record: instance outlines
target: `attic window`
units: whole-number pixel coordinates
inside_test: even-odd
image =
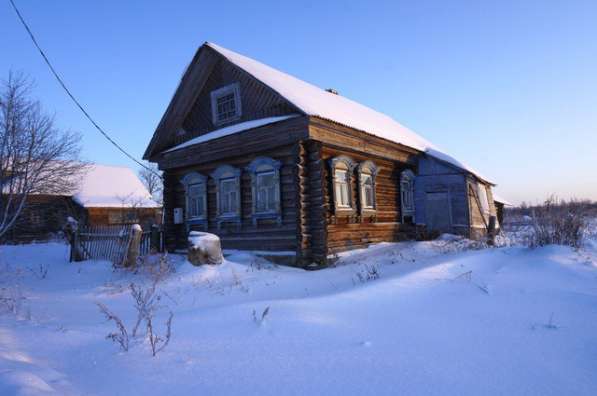
[[[234,83],[211,92],[211,98],[212,116],[214,125],[219,125],[238,119],[241,115],[241,111],[240,88],[239,83]]]

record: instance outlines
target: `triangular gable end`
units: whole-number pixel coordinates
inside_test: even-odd
[[[204,43],[197,51],[192,61],[187,68],[146,150],[143,158],[147,159],[175,145],[220,128],[213,125],[211,121],[211,105],[209,99],[209,95],[211,91],[232,82],[240,82],[243,107],[243,116],[236,122],[242,122],[254,119],[303,112],[270,87],[230,61],[220,53]],[[183,137],[176,136],[176,132],[183,127],[187,132]]]

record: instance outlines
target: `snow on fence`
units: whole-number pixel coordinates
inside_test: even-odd
[[[77,261],[95,259],[101,259],[110,261],[115,265],[122,265],[126,257],[131,241],[131,230],[134,225],[125,225],[109,226],[84,226],[77,230],[77,236],[71,240],[71,261]],[[163,251],[163,236],[158,227],[152,227],[152,231],[143,231],[141,236],[140,247],[140,257],[151,253],[152,247],[157,251]]]

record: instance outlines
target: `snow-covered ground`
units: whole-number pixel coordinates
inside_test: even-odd
[[[187,394],[334,395],[597,395],[597,249],[595,243],[580,251],[554,246],[532,250],[519,247],[480,249],[468,241],[446,238],[437,241],[384,244],[342,255],[334,268],[311,272],[268,264],[246,253],[233,254],[220,266],[193,267],[180,256],[170,257],[176,271],[158,284],[161,307],[153,323],[161,335],[170,310],[173,314],[171,342],[153,358],[148,341],[142,335],[133,340],[127,353],[105,337],[116,328],[101,315],[95,302],[101,302],[123,319],[130,333],[136,319],[129,283],[148,288],[152,276],[113,270],[108,262],[67,263],[67,246],[57,243],[0,247],[2,314],[0,318],[0,394],[171,395]]]

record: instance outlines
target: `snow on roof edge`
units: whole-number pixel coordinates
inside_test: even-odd
[[[283,121],[292,118],[298,117],[300,114],[290,114],[290,115],[270,117],[246,121],[215,130],[206,134],[198,136],[169,149],[162,151],[164,153],[175,151],[187,147],[233,134],[242,132],[251,129]]]
[[[499,202],[507,206],[516,206],[513,204],[509,201],[504,199],[500,196],[494,192],[493,195],[493,197],[494,201]]]
[[[345,97],[328,92],[314,85],[287,74],[255,60],[210,42],[204,43],[229,61],[242,69],[278,93],[306,114],[333,121],[338,123],[418,150],[438,159],[449,163],[491,184],[495,184],[469,166],[441,150],[421,136],[402,125],[389,116]]]

